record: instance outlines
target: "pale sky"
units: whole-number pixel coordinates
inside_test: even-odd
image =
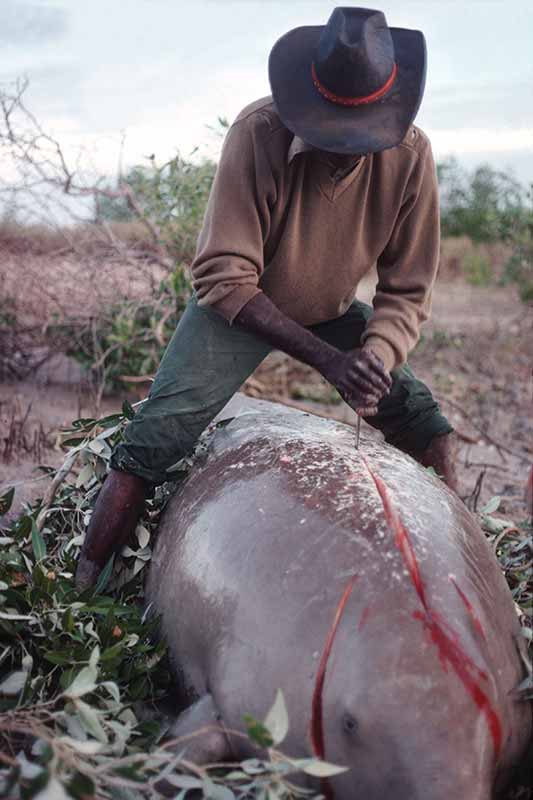
[[[179,149],[186,156],[199,144],[201,153],[216,155],[218,143],[207,127],[220,115],[233,119],[242,107],[269,92],[267,65],[269,52],[276,39],[294,26],[324,24],[336,3],[323,0],[73,0],[0,0],[0,81],[5,82],[26,74],[30,80],[28,103],[41,122],[68,146],[89,145],[98,170],[114,172],[121,132],[126,131],[125,162],[134,163],[153,152],[162,160]],[[533,0],[387,0],[374,4],[385,12],[389,25],[422,29],[428,43],[428,81],[417,123],[430,135],[437,159],[453,153],[468,167],[486,161],[499,168],[510,168],[522,182],[533,181]]]

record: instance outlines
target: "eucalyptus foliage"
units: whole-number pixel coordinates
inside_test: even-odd
[[[173,686],[165,642],[157,638],[157,619],[148,616],[143,604],[143,582],[158,518],[175,484],[165,484],[150,500],[132,541],[125,546],[116,561],[106,566],[95,589],[80,594],[74,587],[75,562],[90,519],[93,502],[108,468],[109,457],[134,409],[125,402],[122,413],[99,419],[78,419],[64,434],[65,462],[57,472],[43,466],[51,481],[49,491],[10,523],[0,527],[0,798],[51,800],[99,798],[133,798],[183,797],[195,789],[202,797],[223,800],[254,797],[271,800],[315,795],[290,781],[298,771],[320,778],[336,774],[343,769],[315,759],[292,760],[276,750],[287,734],[289,721],[281,692],[263,723],[247,717],[248,737],[267,757],[250,759],[225,770],[216,765],[199,768],[187,761],[186,742],[164,740],[168,720],[157,710],[157,703]],[[8,513],[14,494],[12,489],[0,497],[0,516]],[[191,463],[185,460],[174,467],[172,477],[178,481]]]
[[[165,348],[176,327],[190,295],[190,285],[183,267],[177,267],[172,273],[160,282],[150,297],[142,301],[122,299],[106,308],[102,309],[96,325],[93,320],[69,319],[55,328],[51,327],[49,331],[66,342],[65,352],[76,360],[107,391],[122,391],[129,378],[141,378],[150,379],[156,372]]]
[[[147,159],[147,163],[136,165],[120,178],[119,183],[128,185],[133,191],[146,216],[156,221],[161,233],[161,242],[176,262],[189,262],[193,257],[198,233],[202,222],[209,193],[217,165],[212,160],[194,161],[178,154],[163,164],[158,164],[154,154]],[[110,198],[99,196],[97,200],[95,210],[95,221],[132,221],[136,219],[125,198]]]

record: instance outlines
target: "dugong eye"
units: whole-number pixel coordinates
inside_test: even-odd
[[[344,712],[342,722],[344,732],[349,735],[352,736],[356,734],[358,730],[358,723],[355,717],[348,712]]]

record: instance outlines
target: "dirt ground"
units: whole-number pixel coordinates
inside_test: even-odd
[[[529,467],[533,460],[533,308],[521,305],[514,288],[479,288],[460,282],[440,282],[435,289],[432,318],[424,327],[421,341],[409,361],[419,378],[428,384],[457,432],[459,445],[458,462],[461,495],[472,509],[479,508],[494,496],[502,496],[499,512],[517,520],[527,517],[524,493]],[[344,403],[333,405],[327,402],[336,394],[313,370],[296,364],[282,354],[273,354],[261,367],[247,384],[249,393],[273,399],[281,398],[353,424],[356,416]],[[360,298],[370,302],[374,286],[366,284]]]
[[[424,327],[422,340],[409,360],[417,375],[429,385],[457,432],[460,446],[458,460],[461,494],[472,508],[479,507],[495,495],[501,496],[500,513],[518,522],[527,515],[524,498],[524,489],[530,464],[533,460],[533,309],[520,303],[514,287],[483,288],[471,286],[461,281],[441,281],[436,287],[431,321]],[[0,490],[16,484],[16,505],[40,492],[43,480],[36,468],[38,463],[56,466],[63,457],[58,444],[58,430],[76,417],[97,414],[92,394],[76,364],[59,355],[24,382],[0,383]],[[276,352],[267,359],[245,386],[246,393],[309,408],[319,414],[331,416],[353,424],[356,416],[317,373]],[[124,397],[106,397],[99,412],[106,413],[119,408]],[[361,299],[370,301],[374,286],[369,282],[362,288]]]
[[[522,305],[514,288],[479,288],[457,280],[439,282],[436,288],[431,321],[425,326],[421,342],[409,360],[417,375],[430,386],[456,430],[459,442],[458,465],[461,495],[472,510],[479,509],[494,496],[502,497],[498,514],[516,524],[528,517],[524,494],[528,473],[533,460],[533,308]],[[15,503],[10,514],[15,515],[23,502],[42,495],[48,479],[37,470],[38,463],[57,467],[65,457],[58,444],[58,431],[77,417],[109,413],[119,410],[124,398],[135,400],[142,396],[142,389],[134,394],[104,398],[100,408],[95,408],[95,396],[77,365],[61,355],[40,368],[30,379],[14,383],[0,383],[0,494],[10,486],[16,486]],[[245,384],[244,390],[253,396],[281,401],[354,424],[355,415],[317,373],[279,353],[273,353]],[[525,800],[533,795],[524,786],[511,793],[508,800]],[[370,302],[374,287],[368,282],[360,298]]]

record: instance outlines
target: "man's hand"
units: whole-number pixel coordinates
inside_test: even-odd
[[[339,392],[345,401],[361,416],[372,416],[376,414],[379,401],[389,392],[392,381],[379,357],[365,348],[343,352],[323,341],[311,332],[286,316],[261,292],[254,296],[243,308],[235,318],[234,323],[256,334],[275,347],[318,370]]]
[[[321,372],[324,376],[338,391],[341,396],[359,415],[364,417],[373,416],[377,413],[379,401],[389,393],[392,382],[390,375],[386,372],[381,359],[369,350],[358,348],[346,353],[338,351],[336,355]]]

